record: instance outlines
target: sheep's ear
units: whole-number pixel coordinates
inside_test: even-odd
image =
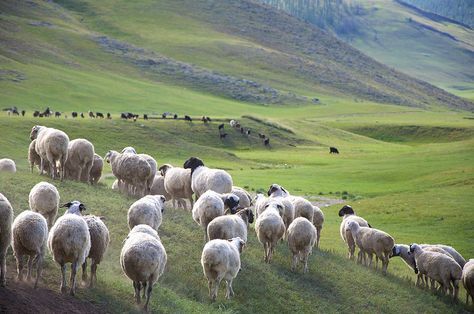
[[[69,208],[72,204],[72,202],[67,202],[69,203],[66,203],[60,206],[60,208]]]
[[[369,224],[368,222],[368,227],[370,228],[374,228]]]
[[[284,189],[282,186],[281,189],[281,190],[286,193],[288,194],[289,193],[285,190],[287,189]]]
[[[87,209],[84,204],[81,203],[79,206],[79,208],[80,212],[85,211]]]
[[[280,210],[283,210],[283,206],[279,204],[277,204],[277,208]]]
[[[166,197],[162,195],[160,195],[160,198],[163,203],[166,201]]]

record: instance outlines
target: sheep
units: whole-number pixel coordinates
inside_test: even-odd
[[[346,230],[350,230],[355,241],[360,250],[359,254],[368,254],[369,258],[369,268],[372,264],[373,253],[382,261],[382,273],[386,275],[389,262],[389,257],[391,256],[394,245],[394,239],[388,234],[380,230],[374,228],[362,227],[355,221],[352,220],[347,223]]]
[[[94,145],[89,141],[85,139],[79,138],[70,141],[68,145],[68,156],[65,164],[67,177],[81,182],[81,178],[84,178],[84,182],[89,182],[90,172],[93,165],[95,152],[94,149]]]
[[[97,184],[101,177],[103,169],[103,161],[102,157],[95,153],[94,152],[94,157],[92,167],[90,170],[89,175],[89,183],[92,185]],[[84,178],[85,173],[83,171],[83,175],[80,181],[84,181],[85,177]]]
[[[6,282],[6,255],[9,245],[10,247],[12,236],[11,232],[13,217],[13,210],[11,205],[8,199],[0,192],[0,218],[1,216],[0,225],[0,286],[5,288]]]
[[[103,159],[107,162],[111,164],[113,174],[119,181],[119,188],[123,182],[126,188],[129,185],[136,188],[138,196],[143,196],[146,194],[147,186],[147,181],[151,172],[151,168],[148,162],[144,158],[134,154],[124,153],[126,154],[121,154],[113,150],[109,150]]]
[[[29,148],[28,155],[28,159],[30,166],[31,172],[33,172],[33,169],[35,165],[40,169],[41,165],[41,158],[38,154],[35,149],[36,143],[36,139],[35,139],[30,143]],[[45,159],[44,162],[43,167],[46,172],[49,173],[49,164]]]
[[[137,155],[145,159],[148,163],[150,167],[150,173],[146,183],[148,193],[149,193],[153,184],[154,179],[157,172],[157,168],[158,168],[156,160],[154,158],[147,154],[139,154]]]
[[[218,193],[230,193],[232,189],[233,184],[232,177],[226,171],[218,169],[211,169],[205,166],[202,160],[195,157],[191,157],[185,162],[183,167],[187,169],[190,168],[191,170],[191,186],[192,190],[196,195],[197,200],[205,191],[212,190]]]
[[[233,186],[231,192],[233,194],[237,195],[239,198],[239,205],[237,209],[240,209],[247,208],[251,206],[252,206],[252,199],[250,195],[246,190],[242,188],[237,186]]]
[[[70,295],[75,295],[76,277],[77,269],[82,265],[89,254],[91,246],[91,239],[87,224],[81,215],[82,211],[86,210],[85,205],[78,201],[74,201],[60,206],[68,208],[64,215],[58,218],[50,231],[48,239],[48,247],[53,257],[54,261],[61,266],[62,279],[60,289],[61,293],[66,293],[66,263],[71,263],[70,290]]]
[[[371,227],[365,219],[356,215],[354,209],[349,205],[344,205],[340,210],[338,214],[341,217],[343,217],[342,221],[340,225],[340,234],[343,241],[347,244],[348,248],[348,256],[350,259],[354,259],[354,254],[356,246],[355,241],[353,237],[351,232],[347,230],[347,223],[350,221],[354,221],[358,223],[362,227]],[[359,259],[358,262],[362,262]],[[363,256],[359,255],[361,257]]]
[[[272,201],[265,205],[265,209],[259,216],[256,221],[255,226],[255,230],[259,241],[264,247],[264,260],[266,263],[270,263],[276,246],[278,241],[284,236],[285,230],[285,226],[283,220],[280,215],[280,212],[283,211],[283,204],[279,201]]]
[[[99,265],[102,260],[110,241],[110,237],[108,228],[103,222],[100,217],[92,215],[87,215],[83,217],[87,224],[89,231],[90,235],[91,245],[89,253],[86,259],[82,265],[82,279],[85,283],[87,280],[87,258],[91,258],[91,273],[89,287],[92,288],[97,281],[96,270],[97,272],[97,265]]]
[[[174,167],[169,164],[165,164],[158,169],[164,179],[164,187],[166,191],[170,196],[173,201],[173,207],[176,208],[175,201],[183,198],[190,200],[190,208],[192,208],[194,204],[192,196],[193,196],[193,191],[191,187],[191,170],[178,167]],[[184,204],[184,209],[186,209],[186,204]]]
[[[130,231],[135,226],[141,224],[146,224],[152,227],[153,229],[158,230],[158,229],[162,222],[162,214],[164,210],[164,203],[166,200],[163,195],[147,195],[138,200],[131,205],[128,211],[127,218],[128,224]]]
[[[4,158],[5,159],[0,159],[0,172],[8,172],[15,173],[16,171],[16,167],[15,163],[12,159]]]
[[[217,239],[221,239],[225,240],[237,237],[239,237],[247,243],[247,238],[248,228],[249,224],[253,223],[254,217],[252,210],[249,208],[245,209],[242,209],[233,215],[225,215],[214,218],[207,226],[207,234],[209,240]]]
[[[31,274],[34,262],[36,265],[36,278],[34,286],[35,290],[37,288],[39,279],[41,276],[45,251],[47,243],[48,233],[48,228],[46,219],[41,214],[28,210],[26,210],[19,214],[15,219],[12,226],[12,246],[17,265],[17,279],[22,282],[23,278],[24,256],[28,255],[28,263],[27,280],[31,280]]]
[[[313,206],[313,212],[314,212],[313,216],[313,220],[312,222],[316,229],[317,233],[316,248],[318,248],[319,249],[321,233],[325,218],[324,219],[324,214],[320,208],[316,206]]]
[[[257,193],[254,199],[255,208],[256,212],[256,218],[258,218],[260,214],[264,211],[265,207],[266,204],[268,199],[261,193]]]
[[[285,224],[285,229],[286,227],[286,231],[293,220],[295,216],[294,207],[291,201],[290,194],[281,186],[277,184],[272,184],[269,188],[267,194],[270,200],[276,199],[281,201],[284,205],[284,209],[282,217]]]
[[[171,200],[171,196],[166,190],[164,184],[164,178],[161,174],[159,175],[155,175],[155,177],[150,191],[150,195],[163,195],[166,199],[167,200]],[[186,202],[185,200],[180,198],[176,200],[177,202],[178,207],[180,207],[184,209],[186,208]]]
[[[184,120],[187,121],[192,122],[192,118],[190,116],[186,115],[185,114]]]
[[[140,304],[140,292],[141,288],[146,289],[146,301],[143,309],[147,311],[150,298],[153,286],[159,278],[164,272],[167,261],[167,256],[166,251],[161,242],[156,231],[146,225],[136,225],[129,233],[122,248],[120,256],[120,261],[121,267],[126,276],[133,281],[133,285],[135,293],[136,303]]]
[[[474,303],[474,259],[470,259],[464,266],[461,279],[464,286],[466,290],[466,305],[468,305],[469,301],[469,297],[471,297],[471,302]]]
[[[122,154],[127,153],[133,154],[137,154],[136,150],[135,149],[135,148],[129,146],[124,148],[123,148],[121,152]]]
[[[216,217],[224,215],[224,208],[227,207],[230,209],[231,214],[234,214],[239,202],[239,198],[233,194],[220,194],[211,190],[209,190],[202,195],[196,202],[193,207],[192,212],[192,216],[194,221],[203,228],[204,234],[204,241],[207,242],[208,241],[207,234],[207,228],[209,223]]]
[[[52,128],[48,128],[44,126],[34,125],[30,134],[30,140],[37,139],[35,149],[41,159],[40,173],[42,174],[44,170],[44,161],[47,160],[50,166],[50,174],[53,179],[56,179],[57,173],[57,167],[56,163],[59,162],[60,176],[61,182],[64,178],[65,172],[65,165],[68,155],[68,151],[69,137],[62,131]]]
[[[216,300],[219,287],[223,278],[226,282],[227,288],[226,295],[226,299],[230,299],[234,294],[232,286],[232,282],[239,272],[241,263],[240,260],[240,255],[246,242],[238,237],[226,240],[218,239],[211,240],[204,246],[201,257],[201,263],[205,277],[207,278],[208,282],[209,295],[212,301]]]
[[[304,264],[303,272],[306,273],[308,271],[308,267],[307,263],[309,254],[311,254],[313,246],[315,245],[317,238],[317,234],[315,226],[307,218],[301,217],[296,217],[290,225],[288,229],[288,246],[292,254],[292,260],[291,267],[292,271],[295,271],[298,261],[299,260],[303,262]]]
[[[417,283],[422,275],[425,275],[441,284],[440,288],[446,295],[449,288],[449,295],[453,294],[453,299],[456,300],[459,290],[459,282],[462,276],[462,269],[454,259],[444,254],[437,252],[427,251],[417,244],[410,244],[410,253],[413,253],[415,257],[415,271],[418,275]],[[454,294],[453,291],[453,286],[454,288]]]
[[[58,211],[58,208],[60,200],[59,192],[55,186],[47,182],[42,181],[36,184],[31,190],[29,194],[29,206],[32,211],[37,212],[43,215],[47,220],[48,224],[48,228],[51,228]]]

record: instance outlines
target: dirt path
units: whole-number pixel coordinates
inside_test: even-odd
[[[347,201],[342,199],[338,199],[323,197],[311,197],[309,199],[313,205],[323,208],[329,206],[337,204],[341,204],[347,202]]]

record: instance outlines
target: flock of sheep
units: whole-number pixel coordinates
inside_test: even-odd
[[[138,154],[133,147],[126,147],[121,152],[109,150],[103,159],[95,153],[93,144],[85,139],[72,140],[62,131],[42,126],[34,126],[30,134],[31,142],[28,157],[32,169],[36,165],[41,173],[46,171],[53,178],[72,179],[95,184],[101,176],[104,160],[110,164],[116,180],[111,188],[139,198],[128,210],[127,220],[130,231],[124,242],[120,257],[120,263],[124,273],[132,280],[137,304],[141,302],[141,290],[146,300],[143,308],[147,309],[153,286],[165,270],[167,255],[158,233],[162,220],[166,201],[173,201],[173,207],[186,209],[189,200],[192,218],[203,230],[205,243],[201,257],[201,265],[208,284],[210,298],[215,301],[220,283],[225,279],[227,286],[226,299],[235,295],[231,284],[241,268],[241,254],[247,242],[249,225],[255,222],[256,237],[263,247],[263,261],[270,263],[280,241],[286,241],[291,253],[291,268],[294,272],[301,262],[305,274],[308,270],[308,259],[314,247],[318,248],[324,220],[323,212],[303,197],[293,196],[282,186],[272,183],[266,195],[258,194],[253,199],[247,191],[233,185],[232,177],[225,170],[208,168],[200,158],[192,157],[185,161],[182,168],[166,164],[160,167],[154,158],[146,154]],[[23,280],[23,256],[29,256],[27,278],[31,278],[32,268],[36,266],[35,288],[41,275],[46,245],[54,260],[60,265],[62,277],[61,292],[66,292],[66,264],[71,262],[70,294],[75,294],[77,268],[83,267],[83,280],[87,280],[86,259],[91,258],[91,270],[90,287],[95,284],[97,266],[101,261],[109,243],[109,231],[99,216],[81,214],[86,208],[80,201],[73,201],[63,205],[68,210],[55,221],[58,210],[60,197],[55,185],[42,181],[31,189],[29,197],[30,210],[24,211],[13,220],[13,210],[7,198],[0,193],[0,244],[1,284],[5,286],[5,254],[11,242],[17,262],[18,279]],[[417,284],[428,285],[428,278],[434,290],[438,282],[440,290],[457,298],[460,279],[467,290],[467,299],[474,296],[474,258],[467,262],[454,248],[442,245],[395,244],[393,236],[374,228],[347,204],[338,213],[341,218],[340,233],[348,248],[350,260],[355,258],[355,248],[359,248],[357,261],[371,267],[374,254],[376,269],[380,258],[382,265],[382,273],[386,274],[390,257],[399,256],[418,274]],[[0,162],[0,170],[15,172],[13,160],[3,158]]]

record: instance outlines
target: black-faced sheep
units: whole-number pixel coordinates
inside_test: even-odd
[[[348,257],[353,260],[356,244],[351,232],[347,229],[347,225],[349,221],[354,221],[358,223],[362,227],[371,227],[365,219],[356,215],[355,212],[350,205],[344,205],[340,210],[338,214],[341,217],[343,217],[342,221],[340,225],[340,233],[341,237],[348,247]],[[360,259],[358,261],[360,264],[363,255],[359,255]]]

